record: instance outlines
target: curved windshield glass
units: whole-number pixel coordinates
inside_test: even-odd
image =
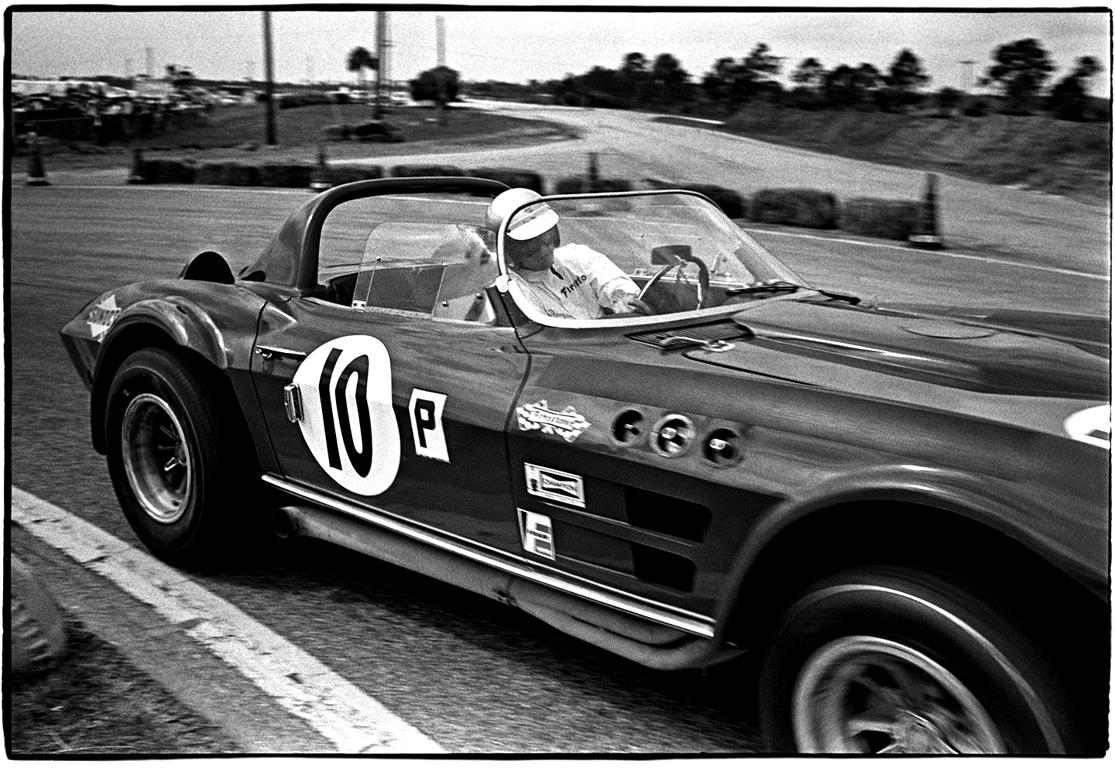
[[[765,288],[773,285],[782,291],[804,283],[722,213],[720,209],[702,197],[684,192],[646,192],[604,195],[547,197],[516,209],[505,224],[497,253],[501,272],[508,275],[509,293],[528,317],[548,325],[582,327],[623,322],[644,322],[647,316],[710,314],[739,309],[742,303],[769,298],[774,292]]]

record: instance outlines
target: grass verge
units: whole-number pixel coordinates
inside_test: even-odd
[[[164,755],[236,753],[242,751],[220,729],[181,703],[156,681],[132,665],[117,648],[87,631],[81,623],[67,618],[67,655],[54,670],[32,677],[10,679],[11,722],[8,745],[9,756],[20,758],[51,758],[117,755]]]

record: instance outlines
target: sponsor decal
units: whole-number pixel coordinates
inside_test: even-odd
[[[584,509],[586,505],[582,477],[577,475],[532,464],[526,462],[524,466],[528,493],[532,495],[561,503],[575,506]]]
[[[447,396],[443,394],[416,389],[412,390],[409,406],[410,419],[416,455],[445,462],[450,462],[442,421],[444,406]]]
[[[110,328],[122,310],[118,307],[114,293],[99,302],[92,308],[86,318],[86,322],[89,327],[91,335],[94,340],[100,341]]]
[[[360,495],[373,496],[385,492],[394,481],[400,464],[400,433],[392,405],[391,363],[387,349],[380,340],[367,336],[354,335],[335,339],[317,348],[302,361],[293,378],[301,394],[304,416],[298,423],[304,440],[314,458],[326,473],[343,488]]]
[[[526,552],[551,560],[556,560],[553,537],[553,530],[551,521],[548,516],[526,510],[518,509],[519,522],[522,545]]]
[[[1064,422],[1064,428],[1067,434],[1074,439],[1107,449],[1111,447],[1111,406],[1101,405],[1079,411],[1068,417]]]
[[[545,399],[535,403],[521,406],[516,409],[519,428],[523,431],[539,430],[542,434],[561,436],[566,442],[572,443],[591,425],[571,406],[567,406],[561,411],[551,409]]]

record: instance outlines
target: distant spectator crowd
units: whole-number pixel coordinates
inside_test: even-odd
[[[201,88],[181,89],[165,88],[146,93],[118,88],[94,81],[12,81],[12,118],[15,137],[22,139],[30,133],[63,141],[89,142],[102,146],[115,142],[128,142],[134,139],[157,136],[169,130],[204,124],[217,99]]]

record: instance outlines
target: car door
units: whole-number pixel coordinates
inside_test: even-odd
[[[510,326],[499,322],[482,287],[496,275],[495,263],[403,263],[395,261],[375,264],[357,274],[343,276],[333,285],[355,284],[344,296],[300,297],[268,305],[263,312],[251,368],[282,476],[286,481],[336,499],[384,511],[486,545],[506,549],[518,540],[504,434],[514,400],[527,371],[527,357]]]

